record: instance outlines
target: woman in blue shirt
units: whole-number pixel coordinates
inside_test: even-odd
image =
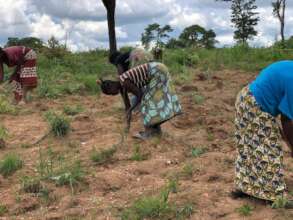
[[[280,197],[284,197],[286,188],[284,180],[283,152],[281,145],[281,136],[285,139],[291,149],[291,155],[293,158],[293,65],[293,61],[280,61],[273,64],[264,69],[256,79],[248,86],[247,86],[238,94],[235,106],[236,108],[236,116],[235,120],[236,132],[235,134],[238,152],[236,163],[236,180],[235,178],[236,189],[232,194],[236,197],[241,197],[247,195],[270,201],[274,201]],[[280,129],[277,120],[279,114],[281,117],[282,129]]]

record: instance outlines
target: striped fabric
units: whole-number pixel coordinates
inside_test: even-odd
[[[145,86],[148,82],[150,80],[149,71],[149,65],[147,64],[142,64],[144,65],[140,65],[127,71],[121,75],[120,74],[119,78],[122,85],[127,78],[139,88],[141,88]]]

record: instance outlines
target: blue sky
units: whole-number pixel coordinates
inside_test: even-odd
[[[24,37],[31,36],[38,37],[45,41],[53,35],[59,40],[64,43],[66,39],[70,49],[74,51],[81,50],[88,50],[100,47],[108,47],[108,41],[106,16],[106,12],[100,0],[0,0],[0,26],[1,30],[0,41],[0,45],[4,45],[8,37]],[[117,24],[116,27],[118,46],[131,45],[138,45],[140,42],[140,36],[144,29],[148,24],[156,22],[162,25],[169,24],[173,27],[174,31],[171,36],[177,37],[185,27],[195,24],[199,24],[207,29],[212,29],[216,32],[218,41],[220,46],[233,44],[233,29],[230,22],[230,16],[229,3],[216,2],[213,0],[147,0],[143,1],[135,0],[117,0],[116,19]],[[277,19],[272,16],[271,0],[257,0],[258,9],[261,19],[257,28],[259,35],[250,43],[254,45],[269,45],[278,37],[279,29],[279,24]],[[293,0],[288,1],[286,24],[286,36],[293,36]]]

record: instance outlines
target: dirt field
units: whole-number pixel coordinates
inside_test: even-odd
[[[276,210],[265,204],[256,200],[242,199],[234,200],[228,195],[233,186],[235,147],[233,141],[234,99],[240,88],[254,78],[255,74],[240,72],[225,71],[214,73],[210,79],[204,81],[195,72],[193,81],[184,86],[176,86],[184,110],[184,114],[163,126],[164,134],[161,139],[155,139],[148,142],[142,142],[132,139],[131,135],[142,129],[139,115],[135,115],[133,124],[130,133],[118,149],[111,161],[102,165],[95,165],[90,158],[93,148],[99,149],[107,149],[120,142],[123,129],[125,125],[124,121],[123,108],[120,97],[93,97],[69,96],[63,99],[51,100],[39,100],[34,98],[27,108],[23,108],[18,116],[8,115],[1,115],[0,119],[9,132],[6,149],[0,149],[1,159],[7,152],[17,152],[24,161],[24,167],[8,178],[0,177],[0,198],[1,204],[6,206],[8,210],[0,219],[103,219],[113,220],[118,219],[122,209],[130,205],[138,198],[142,196],[158,194],[168,181],[169,176],[179,175],[179,182],[178,193],[171,193],[170,200],[179,204],[188,202],[194,204],[194,213],[190,219],[197,220],[224,219],[234,219],[273,220],[293,219],[293,211],[280,209]],[[51,201],[45,202],[33,194],[25,193],[20,190],[20,176],[35,176],[41,148],[44,152],[49,147],[56,153],[66,157],[80,160],[86,172],[85,181],[72,193],[71,188],[67,186],[58,187],[51,183],[46,183],[49,190]],[[29,146],[48,132],[48,125],[42,114],[48,110],[62,110],[64,104],[73,105],[81,104],[86,111],[72,117],[72,130],[66,138],[60,139],[49,136],[39,145]],[[288,148],[284,145],[286,170],[286,179],[289,190],[293,191],[293,165]],[[131,160],[135,146],[140,146],[142,153],[148,155],[147,159],[142,161],[135,161]],[[246,217],[242,216],[235,210],[245,204],[249,204],[253,209],[250,216]],[[206,152],[198,157],[191,157],[191,151],[193,147],[206,149]],[[187,164],[192,164],[193,172],[190,176],[183,175],[183,169]],[[196,92],[204,97],[203,103],[195,103],[193,94]]]

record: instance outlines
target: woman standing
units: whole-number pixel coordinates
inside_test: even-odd
[[[235,118],[236,131],[235,135],[238,152],[236,163],[236,190],[232,194],[236,197],[240,197],[245,195],[249,195],[263,200],[274,201],[285,196],[285,191],[286,187],[284,179],[283,151],[280,143],[282,134],[291,149],[293,157],[293,61],[281,61],[273,64],[264,69],[256,79],[248,86],[243,89],[239,94],[236,101],[236,120]],[[281,114],[282,131],[278,125],[277,118]],[[287,207],[292,206],[292,201],[290,201]]]
[[[15,67],[14,71],[10,78],[9,82],[12,83],[14,90],[15,100],[17,104],[21,102],[27,102],[27,92],[38,86],[37,85],[36,60],[37,57],[35,52],[31,49],[23,46],[15,46],[9,47],[4,49],[0,48],[0,82],[3,81],[4,75],[3,68],[3,64],[5,64],[9,67]]]
[[[144,140],[161,134],[161,124],[167,121],[181,113],[181,107],[177,96],[172,88],[170,76],[167,67],[163,64],[155,62],[151,62],[149,63],[143,64],[129,70],[119,76],[119,81],[102,81],[101,87],[103,92],[108,95],[116,95],[123,89],[125,89],[136,96],[136,102],[127,110],[127,119],[128,129],[130,126],[132,112],[140,103],[140,111],[143,117],[143,123],[146,130],[134,136]]]

